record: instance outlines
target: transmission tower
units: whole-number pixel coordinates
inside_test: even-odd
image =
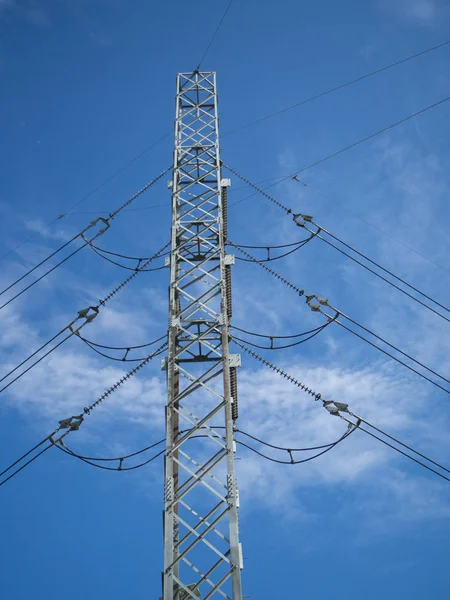
[[[174,165],[172,188],[172,219],[170,269],[168,355],[164,364],[167,371],[168,395],[166,413],[166,433],[163,600],[177,600],[221,598],[242,600],[241,581],[242,551],[239,539],[238,512],[238,493],[234,460],[234,423],[237,417],[236,367],[240,366],[240,355],[229,353],[229,319],[231,315],[231,267],[235,258],[225,252],[227,215],[226,210],[228,180],[222,179],[219,151],[218,114],[215,73],[196,71],[190,74],[180,73],[177,78]]]

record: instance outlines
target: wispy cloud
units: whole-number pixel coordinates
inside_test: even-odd
[[[395,14],[402,19],[415,24],[428,25],[435,23],[442,12],[441,8],[436,0],[383,0],[383,7],[390,12]]]

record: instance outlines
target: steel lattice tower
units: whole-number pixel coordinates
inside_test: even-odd
[[[242,552],[239,540],[238,513],[238,495],[234,459],[234,422],[237,417],[236,367],[241,363],[239,355],[229,353],[229,319],[231,315],[231,266],[235,258],[225,253],[227,188],[230,180],[222,180],[219,151],[218,114],[215,73],[196,71],[190,74],[179,74],[177,78],[174,166],[172,185],[172,214],[169,307],[168,359],[166,363],[168,388],[166,420],[163,599],[171,600],[223,598],[234,600],[242,600],[241,582]]]

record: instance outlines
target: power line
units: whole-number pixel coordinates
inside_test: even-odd
[[[82,423],[85,417],[90,415],[92,411],[96,408],[108,397],[112,394],[129,379],[134,376],[141,369],[166,346],[167,342],[164,342],[156,351],[146,357],[142,362],[127,373],[98,397],[98,399],[83,409],[83,413],[80,415],[61,420],[58,428],[52,433],[4,470],[0,475],[0,477],[10,471],[13,467],[18,465],[22,460],[30,455],[35,450],[48,440],[49,444],[42,450],[21,466],[0,483],[1,486],[11,479],[53,446],[58,446],[64,438],[72,431],[78,430]],[[67,429],[57,441],[52,438],[62,429]]]
[[[429,300],[450,314],[450,309],[445,306],[406,281],[381,265],[363,253],[359,251],[321,226],[312,221],[312,223],[327,235],[334,239],[344,246],[363,258],[378,268],[417,293]],[[375,271],[360,261],[350,255],[328,240],[322,237],[319,232],[315,232],[317,237],[330,246],[367,270],[427,309],[450,323],[450,319],[392,282]],[[305,225],[304,227],[309,231],[312,231]]]
[[[117,286],[104,298],[100,300],[96,306],[92,306],[86,309],[79,311],[76,319],[71,322],[59,332],[10,371],[0,379],[0,383],[38,354],[42,350],[55,340],[66,330],[71,332],[62,340],[2,388],[0,390],[0,394],[4,391],[28,372],[74,335],[79,335],[80,330],[86,325],[92,322],[99,312],[100,306],[104,307],[117,293],[138,275],[140,271],[135,271]],[[161,254],[169,246],[169,242],[158,251],[144,263],[144,267]],[[72,327],[78,320],[84,318],[85,322],[80,325],[77,330]]]
[[[393,68],[417,58],[449,45],[450,39],[438,45],[431,47],[402,59],[389,64],[368,73],[355,79],[350,80],[342,84],[328,89],[323,92],[316,94],[305,99],[276,111],[229,131],[225,133],[222,137],[233,134],[287,112],[347,87]]]
[[[317,401],[321,399],[321,394],[316,392],[289,374],[266,359],[262,357],[239,341],[237,341],[233,336],[232,341],[240,347],[251,356],[283,377],[298,387],[303,391],[312,396]]]
[[[387,433],[371,423],[359,416],[354,414],[350,411],[348,411],[351,416],[353,416],[373,429],[400,445],[424,459],[445,471],[450,474],[450,470],[439,463],[430,458],[416,450],[412,447],[406,444],[395,437]]]
[[[145,268],[141,267],[141,261],[146,259],[138,259],[136,267],[131,267],[122,264],[104,255],[93,245],[89,244],[91,248],[96,255],[110,263],[123,269],[131,271],[148,272],[152,272],[162,270],[168,267],[165,264],[159,267],[149,268]]]
[[[48,275],[54,271],[59,267],[65,263],[88,245],[88,242],[85,242],[75,250],[54,266],[47,271],[41,276],[34,280],[34,281],[12,297],[2,305],[0,307],[0,311],[7,306],[26,292],[33,287]]]
[[[442,265],[431,259],[408,244],[407,244],[373,223],[369,221],[360,215],[349,211],[346,207],[341,204],[341,208],[349,215],[358,219],[362,222],[371,227],[380,233],[381,233],[393,241],[430,263],[448,273],[450,273],[450,270]],[[329,201],[340,204],[336,198],[332,199],[317,188],[309,183],[307,183],[302,179],[297,178],[296,181],[305,187],[311,189],[318,195]]]
[[[333,152],[322,158],[306,166],[301,168],[295,172],[284,176],[278,181],[267,186],[263,189],[261,189],[244,177],[239,174],[222,161],[223,166],[235,174],[258,192],[263,194],[289,214],[291,211],[278,201],[268,195],[265,190],[280,184],[288,179],[295,179],[301,173],[319,165],[384,133],[420,115],[449,101],[450,96],[448,96],[406,117],[358,140],[353,143]],[[237,202],[232,204],[235,205],[252,197],[256,194],[254,193],[243,198]]]
[[[380,437],[366,429],[360,425],[358,428],[359,429],[373,438],[377,440],[419,465],[443,479],[450,482],[450,478],[446,476],[429,466],[400,449],[396,447]],[[341,415],[338,415],[349,424],[354,424],[351,420]],[[445,467],[440,467],[446,470]]]
[[[109,177],[81,198],[71,206],[69,208],[66,212],[60,213],[58,217],[48,222],[44,227],[21,242],[0,257],[0,261],[3,260],[14,252],[19,248],[33,239],[59,220],[65,217],[89,198],[115,178],[122,172],[143,156],[164,139],[172,132],[168,131],[156,141],[147,147],[123,166],[118,169]]]
[[[139,345],[131,345],[118,347],[96,343],[81,336],[79,336],[84,342],[88,343],[92,346],[105,349],[116,350],[124,350],[122,351],[129,350],[140,349],[151,346],[167,337],[167,334],[164,335],[148,343]]]
[[[236,443],[244,447],[268,461],[281,464],[295,465],[305,463],[315,459],[330,451],[347,438],[356,428],[349,425],[347,431],[334,442],[318,446],[302,448],[286,447],[272,444],[242,430],[236,430],[236,433],[249,438],[269,448],[288,453],[290,460],[280,460],[269,456],[261,452],[252,446],[236,438]],[[131,467],[123,467],[124,461],[142,454],[165,442],[164,438],[138,451],[126,455],[115,457],[94,457],[81,455],[70,448],[62,441],[56,447],[67,454],[80,460],[94,467],[106,470],[115,471],[128,471],[140,468],[148,464],[166,452],[164,450],[158,453],[149,459]],[[295,460],[292,453],[303,452],[316,451],[321,450],[319,453],[302,460]],[[106,467],[95,462],[118,462],[118,467]],[[189,439],[195,439],[209,437],[204,435],[194,435]],[[225,429],[221,426],[216,426],[212,429]]]
[[[269,338],[271,342],[271,346],[264,346],[239,337],[233,335],[233,339],[237,340],[241,342],[249,345],[256,348],[268,350],[278,350],[290,348],[300,345],[309,341],[315,337],[325,329],[333,320],[329,320],[329,321],[320,327],[316,328],[313,333],[307,337],[303,339],[291,343],[278,346],[273,345],[273,337]]]
[[[447,383],[450,384],[450,380],[435,371],[389,342],[384,338],[358,322],[328,303],[327,299],[320,299],[318,305],[312,305],[310,299],[317,298],[317,296],[312,296],[307,299],[307,303],[314,312],[319,312],[328,318],[332,317],[321,308],[322,305],[328,307],[337,314],[371,335],[376,339],[380,341],[407,358],[413,362]],[[352,329],[345,327],[336,317],[333,321],[342,326],[352,333],[356,333]],[[373,345],[378,349],[381,350],[377,345]],[[445,388],[441,388],[449,393]],[[361,338],[366,341],[366,338]]]
[[[314,234],[309,237],[295,244],[288,244],[283,247],[290,246],[290,247],[294,246],[293,248],[280,255],[276,256],[271,256],[271,249],[282,248],[283,246],[265,246],[255,247],[257,248],[266,250],[268,255],[266,259],[259,259],[263,262],[270,262],[284,258],[296,252],[301,249],[310,241],[316,236]],[[245,262],[251,262],[250,259],[243,258],[237,256],[236,259]]]
[[[200,71],[201,65],[206,57],[225,19],[231,7],[233,0],[230,0],[220,20],[218,25],[211,38],[197,66],[196,71]]]
[[[381,270],[402,283],[406,286],[446,311],[450,313],[450,309],[441,303],[431,297],[381,265],[333,234],[322,226],[314,222],[313,218],[306,215],[300,214],[293,214],[292,209],[287,208],[275,198],[265,192],[235,171],[231,171],[245,181],[255,189],[284,210],[288,214],[292,215],[296,224],[304,228],[314,236],[318,238],[370,272],[404,294],[416,302],[450,323],[450,319],[398,286],[346,252],[319,234],[322,232],[334,239]],[[318,230],[314,231],[307,226],[307,222],[311,222]],[[299,223],[298,218],[303,218],[305,222]],[[226,164],[226,168],[231,169]],[[252,260],[248,259],[249,263]]]
[[[438,383],[406,363],[348,327],[337,318],[339,315],[348,320],[388,346],[442,380],[450,384],[449,380],[407,353],[403,351],[372,331],[349,317],[333,306],[329,304],[327,299],[319,297],[315,295],[306,296],[306,301],[309,307],[315,312],[319,312],[330,320],[331,320],[381,352],[442,390],[450,394],[450,391]],[[305,294],[304,290],[301,290],[294,284],[256,259],[249,253],[229,242],[235,247],[242,252],[249,258],[253,258],[254,262],[266,270],[272,275],[301,296]],[[326,306],[335,311],[335,315],[329,315],[320,307]],[[319,304],[311,304],[312,299],[317,299]]]
[[[145,357],[133,358],[128,358],[128,354],[131,349],[127,348],[124,357],[114,357],[107,354],[99,350],[94,346],[92,345],[86,340],[80,336],[79,336],[82,341],[92,350],[96,353],[107,359],[116,361],[121,362],[139,362],[145,359]],[[163,339],[162,337],[158,340]],[[160,354],[163,351],[161,350]],[[165,337],[167,336],[162,336]]]
[[[0,311],[4,308],[66,262],[104,233],[110,226],[110,221],[112,220],[128,206],[163,177],[171,168],[170,166],[158,176],[149,182],[124,203],[112,212],[110,212],[108,218],[100,217],[93,221],[74,237],[55,251],[2,291],[0,295],[7,291],[25,278],[67,246],[73,241],[78,238],[83,239],[84,243],[74,251],[58,263],[48,270],[42,275],[11,298],[0,307]],[[86,239],[85,234],[87,230],[99,223],[100,220],[105,226],[89,239]]]

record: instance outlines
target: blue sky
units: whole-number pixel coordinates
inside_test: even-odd
[[[164,134],[168,136],[78,207],[69,215],[7,256],[1,263],[1,289],[103,211],[110,211],[171,164],[176,72],[194,69],[227,2],[162,3],[116,0],[0,0],[0,255],[7,252],[91,191]],[[444,0],[378,0],[311,3],[235,0],[203,67],[218,72],[223,160],[255,182],[293,172],[450,94],[447,47],[243,131],[226,135],[248,122],[447,39],[450,13]],[[312,600],[445,597],[449,582],[447,565],[450,509],[449,486],[358,432],[334,451],[304,466],[279,467],[242,452],[237,466],[241,491],[241,534],[245,555],[244,594],[263,600],[301,595]],[[159,598],[162,561],[162,463],[131,473],[103,473],[53,450],[1,489],[2,536],[0,570],[1,595],[9,600],[45,599],[57,588],[67,599]],[[302,175],[308,187],[289,181],[271,189],[286,204],[303,212],[445,304],[450,281],[449,240],[449,106],[445,104]],[[450,451],[448,398],[436,389],[334,326],[306,345],[266,356],[321,392],[348,403],[359,413],[445,463]],[[447,325],[316,240],[273,267],[307,291],[329,297],[333,304],[445,375],[449,370]],[[4,466],[53,429],[58,419],[77,413],[124,373],[121,363],[107,362],[73,339],[2,395],[0,455]],[[72,319],[76,311],[101,298],[127,274],[85,250],[2,312],[0,340],[2,370],[6,371]],[[239,376],[241,428],[283,445],[330,442],[342,432],[342,425],[288,383],[245,356]],[[165,382],[157,360],[88,418],[70,444],[78,451],[110,456],[137,449],[163,437]],[[84,331],[91,340],[115,345],[144,343],[165,334],[168,271],[141,274]],[[239,262],[233,270],[234,324],[265,333],[292,334],[322,323],[295,295],[257,268]],[[163,205],[121,214],[100,241],[103,248],[146,257],[169,240],[170,198],[164,179],[132,206]],[[237,243],[287,243],[303,237],[289,219],[262,197],[255,196],[230,209],[230,238]],[[249,194],[233,176],[230,203]]]

